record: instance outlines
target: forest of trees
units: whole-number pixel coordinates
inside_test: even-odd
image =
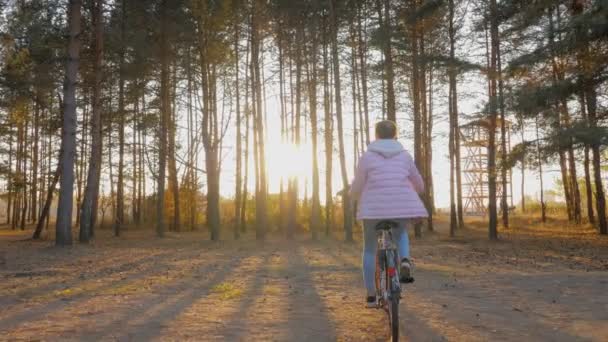
[[[207,228],[213,241],[229,234],[237,238],[250,229],[259,240],[271,232],[281,232],[289,239],[305,227],[313,239],[340,230],[348,242],[353,239],[354,214],[348,191],[335,194],[349,186],[357,160],[373,137],[373,123],[379,119],[395,120],[401,128],[400,135],[412,140],[414,158],[427,186],[421,196],[430,213],[436,212],[432,159],[443,158],[450,163],[450,233],[464,226],[463,179],[460,126],[466,121],[479,120],[490,134],[487,149],[489,239],[498,239],[498,227],[510,225],[506,192],[497,193],[497,185],[507,183],[507,170],[522,170],[520,211],[526,212],[524,175],[541,173],[540,214],[546,220],[542,179],[543,167],[559,167],[568,219],[574,224],[593,223],[600,234],[608,234],[603,173],[606,163],[608,88],[608,0],[529,1],[509,0],[111,0],[0,0],[0,195],[6,204],[6,223],[14,230],[35,224],[34,239],[54,223],[57,245],[72,244],[72,228],[78,228],[78,241],[87,243],[103,219],[110,219],[116,237],[129,225],[148,227],[161,237],[167,232]],[[307,170],[306,186],[296,177],[278,180],[269,177],[269,155],[275,151],[269,137],[279,135],[283,144],[310,145],[311,163],[298,166]],[[433,140],[444,133],[449,139],[446,157],[433,149]],[[512,135],[522,137],[507,155],[506,120],[511,122]],[[463,104],[473,97],[478,105],[476,114],[463,112]],[[433,215],[415,231],[433,230]],[[57,203],[56,221],[50,222],[50,210]],[[269,191],[270,185],[280,182],[280,192]],[[447,132],[436,130],[442,122],[447,122]]]

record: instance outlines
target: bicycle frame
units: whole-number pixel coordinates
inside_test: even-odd
[[[392,341],[398,341],[399,337],[399,301],[401,298],[401,287],[399,277],[399,261],[398,251],[392,235],[392,229],[388,229],[384,228],[377,229],[377,240],[376,275],[376,307],[384,309],[388,315]]]
[[[383,302],[378,302],[379,306],[384,307],[388,301],[395,297],[400,298],[401,287],[399,280],[398,257],[397,249],[390,230],[379,230],[377,233],[378,248],[377,249],[376,282],[377,298]]]

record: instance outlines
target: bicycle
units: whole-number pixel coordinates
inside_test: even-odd
[[[376,308],[385,310],[388,315],[392,341],[399,341],[399,302],[401,298],[401,286],[399,274],[399,257],[397,248],[392,235],[392,229],[397,227],[397,223],[389,220],[383,220],[376,225],[377,239],[378,246],[376,256],[376,270],[375,274],[376,296]],[[414,278],[409,278],[406,282],[413,282]]]

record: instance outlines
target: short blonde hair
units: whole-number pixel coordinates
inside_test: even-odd
[[[382,120],[384,121],[379,121],[375,126],[375,130],[376,138],[379,139],[395,139],[397,136],[397,128],[396,123],[390,120]]]

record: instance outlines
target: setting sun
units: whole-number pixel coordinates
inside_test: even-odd
[[[297,145],[293,143],[275,141],[271,141],[268,145],[267,154],[268,152],[268,165],[269,183],[272,189],[277,188],[281,180],[285,181],[289,178],[294,177],[299,180],[298,182],[304,184],[311,173],[312,157],[312,150],[310,144],[303,144]]]

